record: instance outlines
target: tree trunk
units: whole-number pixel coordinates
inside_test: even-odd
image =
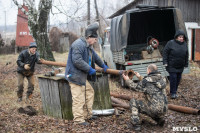
[[[87,10],[88,13],[87,18],[87,25],[91,24],[90,23],[90,0],[88,0],[87,4],[88,8],[87,6],[88,10],[87,8],[88,12]]]
[[[38,35],[36,40],[38,45],[39,45],[38,49],[40,53],[40,57],[48,60],[55,61],[53,54],[51,50],[51,48],[48,35],[47,33],[48,19],[50,10],[52,7],[52,1],[46,2],[42,1],[40,4],[39,11],[40,11],[39,16],[38,25],[38,29],[39,35]]]
[[[94,0],[96,13],[96,19],[98,23],[99,21],[99,30],[98,31],[101,38],[103,38],[103,35],[101,30],[102,28],[101,29],[101,24],[99,14],[97,3],[97,2],[98,1]]]
[[[48,0],[48,1],[41,0],[39,4],[39,8],[38,11],[35,9],[34,4],[36,4],[32,1],[25,1],[27,2],[26,4],[28,7],[28,11],[25,10],[22,5],[18,5],[20,4],[15,0],[12,1],[22,10],[22,12],[28,16],[28,24],[30,32],[30,33],[33,37],[37,44],[39,53],[40,53],[40,57],[45,59],[48,60],[55,61],[53,54],[51,50],[51,48],[47,32],[47,24],[50,10],[52,7],[52,0]]]

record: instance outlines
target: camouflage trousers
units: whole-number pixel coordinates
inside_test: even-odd
[[[166,106],[162,107],[153,106],[151,103],[140,100],[131,99],[130,102],[131,118],[131,122],[133,125],[137,125],[141,124],[141,119],[140,121],[139,115],[140,113],[148,115],[150,117],[156,121],[158,121],[162,119],[164,119],[164,115],[165,115],[167,111],[167,107]]]
[[[20,73],[17,73],[18,75],[17,74],[18,78],[18,87],[17,94],[18,98],[22,98],[24,89],[24,78],[26,77],[28,81],[27,98],[28,97],[33,93],[34,87],[34,75],[32,74],[28,76],[26,76]]]

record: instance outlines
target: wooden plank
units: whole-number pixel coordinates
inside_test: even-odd
[[[45,95],[45,91],[44,93],[45,89],[44,91],[45,87],[43,83],[45,79],[39,78],[38,77],[40,91],[42,102],[42,106],[44,114],[47,114],[47,109],[46,108],[47,104],[46,106]]]
[[[200,61],[200,29],[195,29],[195,61]]]
[[[71,120],[73,119],[72,106],[72,97],[70,87],[68,81],[67,81],[63,79],[64,80],[59,80],[58,89],[59,87],[60,98],[60,102],[62,109],[62,118],[66,119]]]
[[[43,81],[44,87],[44,93],[46,104],[46,111],[47,115],[53,116],[52,115],[52,111],[50,99],[50,94],[49,87],[50,87],[48,79],[46,79]]]
[[[51,107],[52,111],[52,116],[56,117],[57,118],[62,118],[61,108],[60,101],[60,97],[59,93],[58,84],[59,81],[49,80],[49,84],[50,84],[49,88],[50,94]]]

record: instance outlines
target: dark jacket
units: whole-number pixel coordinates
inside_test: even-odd
[[[169,72],[180,72],[182,73],[184,69],[184,67],[188,67],[188,51],[187,42],[186,44],[187,39],[183,31],[177,31],[173,40],[168,41],[168,42],[165,47],[163,53],[163,63],[164,65],[167,64],[166,70]],[[184,35],[185,40],[184,42],[180,42],[176,40],[177,36],[179,36],[180,35]]]
[[[156,111],[155,112],[159,111],[163,111],[162,113],[166,111],[167,109],[167,97],[165,89],[166,85],[166,80],[162,77],[160,73],[156,71],[157,72],[153,72],[144,77],[139,83],[136,83],[131,80],[126,80],[126,84],[131,88],[129,89],[135,90],[133,91],[143,92],[145,96],[145,103],[148,103],[149,107],[150,106],[155,108],[151,109]]]
[[[33,74],[35,65],[35,63],[39,63],[40,57],[38,52],[36,51],[37,52],[33,55],[30,54],[28,49],[24,50],[19,54],[17,61],[18,69],[17,67],[17,72],[25,75],[29,73]],[[25,70],[24,67],[25,64],[30,64],[30,70]]]
[[[90,69],[89,60],[89,55],[90,51],[92,55],[92,59],[91,66],[93,68],[95,68],[95,63],[99,66],[101,67],[103,64],[103,62],[93,49],[89,45],[88,46],[86,41],[83,37],[76,40],[76,41],[72,43],[68,56],[67,64],[65,72],[65,77],[68,81],[78,85],[85,85],[87,79],[90,80],[95,81],[95,75],[91,76],[88,76],[88,73]]]

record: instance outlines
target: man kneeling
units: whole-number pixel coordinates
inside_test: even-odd
[[[167,104],[167,98],[165,89],[166,85],[166,81],[165,80],[158,71],[157,68],[158,67],[154,64],[150,64],[147,68],[147,76],[144,77],[144,78],[137,72],[135,72],[135,74],[140,81],[137,83],[135,83],[131,80],[130,80],[128,76],[123,74],[123,77],[128,87],[135,91],[142,92],[143,92],[145,96],[145,100],[138,100],[134,99],[134,98],[130,100],[131,118],[131,123],[132,123],[135,130],[140,130],[140,126],[141,122],[139,117],[139,113],[141,113],[145,114],[149,116],[157,122],[159,126],[163,126],[165,122],[164,117],[168,109]]]

